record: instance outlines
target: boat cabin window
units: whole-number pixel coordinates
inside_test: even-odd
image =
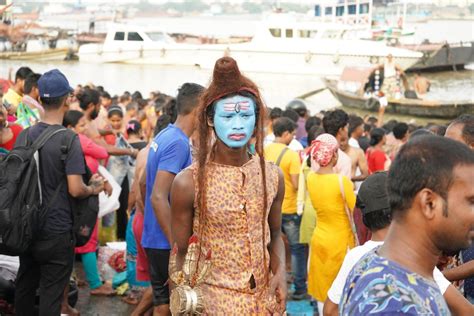
[[[344,6],[340,6],[336,7],[336,16],[343,16],[344,14]]]
[[[123,41],[125,38],[125,32],[116,32],[114,38],[115,41]]]
[[[286,38],[292,38],[293,36],[293,29],[286,29]]]
[[[277,28],[270,28],[269,30],[273,37],[277,37],[280,38],[281,36],[281,29]]]
[[[368,14],[369,12],[369,3],[364,3],[359,5],[359,14]]]
[[[152,41],[161,42],[169,40],[163,32],[147,32],[146,34]]]
[[[128,35],[128,41],[143,41],[142,37],[136,32],[129,32]]]
[[[351,15],[355,15],[357,10],[357,5],[355,4],[351,5],[348,5],[348,14]]]
[[[321,15],[321,6],[319,5],[315,5],[314,10],[314,14],[316,17],[320,17]]]

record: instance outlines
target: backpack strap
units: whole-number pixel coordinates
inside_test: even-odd
[[[23,129],[18,136],[15,142],[14,147],[15,148],[22,146],[26,147],[30,144],[28,135],[30,127],[26,127],[28,128]]]
[[[77,135],[71,131],[65,131],[65,134],[62,139],[61,146],[61,159],[64,163],[66,161],[68,153],[72,147],[72,144],[75,139],[76,139]]]
[[[42,191],[40,179],[40,170],[39,155],[39,151],[52,136],[58,133],[66,131],[66,128],[59,125],[52,125],[47,127],[33,143],[31,146],[34,150],[33,156],[36,163],[38,181],[38,189],[40,201],[40,204],[42,204]],[[58,187],[55,192],[54,197],[50,202],[54,201],[59,191]],[[26,134],[26,144],[28,144],[28,137]]]
[[[62,126],[58,125],[51,125],[47,127],[33,143],[32,145],[31,145],[34,150],[37,151],[42,148],[45,144],[52,136],[56,134],[68,130]]]
[[[282,159],[284,155],[289,149],[288,147],[285,147],[281,152],[277,159],[275,164],[279,167],[280,167],[280,164]]]

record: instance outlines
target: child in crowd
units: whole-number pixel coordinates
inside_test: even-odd
[[[139,121],[137,120],[131,120],[127,123],[126,128],[127,140],[130,145],[134,148],[140,150],[146,147],[147,146],[147,142],[143,140],[143,133],[141,125]]]
[[[85,116],[81,111],[71,110],[66,113],[64,118],[63,125],[68,128],[72,129],[78,135],[83,153],[85,158],[87,167],[91,170],[91,173],[94,174],[98,172],[99,164],[99,160],[103,160],[109,158],[106,149],[96,144],[84,134],[87,123]],[[91,290],[90,295],[112,295],[114,292],[111,285],[108,283],[103,283],[100,278],[97,262],[97,257],[96,253],[98,244],[98,226],[96,222],[94,230],[89,241],[83,246],[75,248],[75,253],[81,254],[81,257],[87,281]]]

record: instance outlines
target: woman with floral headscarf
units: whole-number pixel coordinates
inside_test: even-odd
[[[341,266],[347,250],[356,246],[345,205],[350,209],[354,208],[356,199],[351,181],[347,177],[338,175],[334,170],[338,157],[338,142],[331,134],[322,134],[313,141],[310,151],[312,166],[320,165],[316,172],[311,172],[307,178],[307,186],[311,201],[317,213],[318,221],[311,240],[308,283],[308,293],[318,301],[319,314],[322,315],[322,306],[327,297],[327,293]]]

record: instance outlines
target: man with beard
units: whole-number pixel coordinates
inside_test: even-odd
[[[452,140],[432,135],[425,135],[414,138],[402,147],[390,169],[388,180],[388,190],[393,219],[383,245],[371,251],[358,262],[347,278],[340,306],[340,315],[357,315],[378,314],[389,315],[402,313],[415,315],[450,315],[447,305],[433,279],[433,271],[441,253],[454,254],[470,246],[474,236],[474,214],[472,210],[474,202],[474,187],[471,182],[474,177],[474,156],[468,147]]]
[[[100,108],[100,95],[98,91],[90,88],[86,88],[77,95],[79,102],[79,107],[83,112],[86,118],[87,122],[87,127],[85,130],[85,135],[91,139],[97,144],[105,148],[109,155],[119,156],[122,155],[127,155],[135,157],[138,153],[138,150],[133,148],[118,148],[105,142],[100,133],[94,120],[98,117],[99,112]]]

